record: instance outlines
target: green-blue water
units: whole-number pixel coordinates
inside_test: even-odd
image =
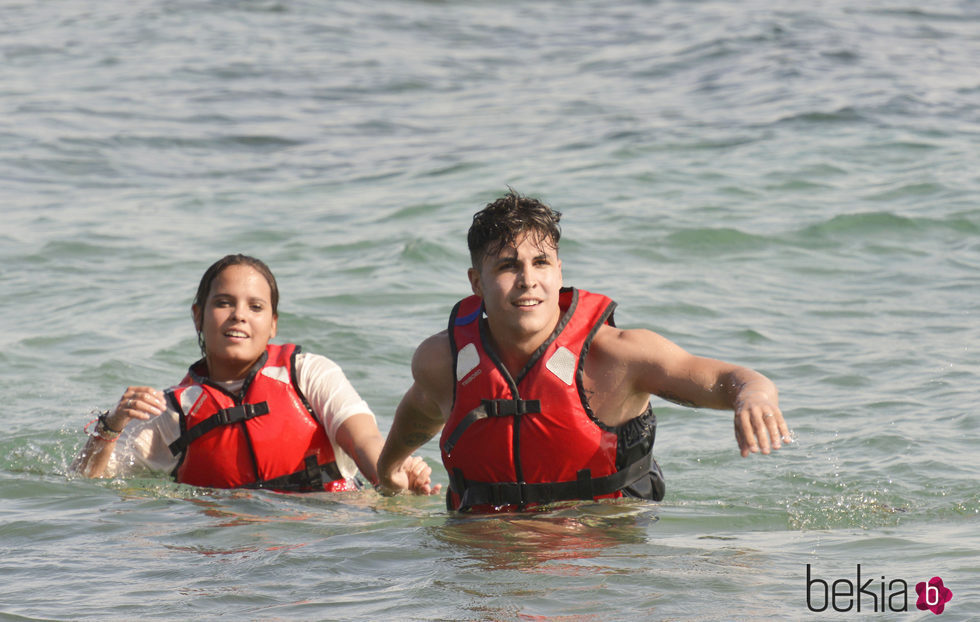
[[[935,620],[915,607],[915,583],[939,575],[954,594],[941,620],[980,617],[978,445],[980,212],[980,7],[974,2],[744,2],[277,2],[272,0],[87,2],[0,2],[0,384],[6,433],[0,443],[0,618],[13,620],[200,619],[283,620],[737,620],[809,618],[807,578],[854,581],[857,564],[875,592],[896,578],[908,582],[908,612],[869,613],[871,601],[826,619]],[[388,430],[394,408],[410,380],[408,362],[417,343],[443,327],[450,307],[467,292],[465,234],[471,214],[508,187],[544,199],[565,214],[562,253],[566,283],[608,294],[619,302],[618,325],[655,329],[690,351],[754,366],[776,380],[797,444],[768,457],[739,458],[728,413],[688,410],[655,400],[660,423],[656,452],[669,484],[664,503],[577,506],[542,515],[464,520],[445,514],[442,498],[380,498],[373,494],[296,496],[193,489],[159,478],[87,482],[67,474],[91,409],[111,406],[128,383],[168,387],[198,354],[188,307],[202,270],[225,252],[248,252],[270,263],[282,288],[280,341],[296,341],[339,362]],[[434,440],[421,451],[445,485]],[[810,585],[811,607],[825,605],[819,583]]]

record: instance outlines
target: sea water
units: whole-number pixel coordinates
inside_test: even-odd
[[[935,619],[916,607],[916,584],[939,576],[952,593],[942,619],[966,620],[980,615],[978,451],[980,208],[980,9],[975,2],[534,2],[327,2],[259,0],[87,2],[0,2],[0,394],[6,409],[0,451],[0,618],[12,620],[578,620]],[[561,251],[566,284],[601,291],[618,301],[617,325],[653,329],[692,352],[757,368],[775,381],[797,442],[769,456],[739,457],[729,414],[653,401],[659,420],[656,454],[667,479],[663,503],[570,504],[545,513],[469,518],[447,514],[442,498],[220,491],[180,486],[161,475],[89,482],[69,473],[92,409],[112,407],[128,384],[169,387],[198,355],[189,307],[203,269],[226,252],[253,253],[273,267],[282,291],[278,342],[293,341],[338,361],[388,431],[418,342],[443,328],[453,302],[468,293],[465,235],[471,215],[510,186],[564,212]],[[419,450],[446,485],[434,440]]]

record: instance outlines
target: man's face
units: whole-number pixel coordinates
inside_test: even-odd
[[[561,264],[552,238],[542,238],[533,231],[520,236],[515,246],[504,247],[494,254],[486,253],[478,270],[470,268],[469,275],[473,292],[483,298],[491,332],[499,345],[505,347],[511,343],[525,344],[531,342],[543,343],[554,329],[561,315],[558,303],[562,279]]]

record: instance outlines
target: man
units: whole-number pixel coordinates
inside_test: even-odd
[[[743,457],[761,451],[764,455],[790,441],[773,382],[753,370],[717,360],[694,356],[660,335],[647,330],[620,330],[611,321],[615,303],[604,296],[562,286],[561,262],[558,256],[560,214],[539,201],[511,192],[475,214],[468,236],[472,265],[467,272],[474,295],[456,304],[447,330],[426,339],[416,350],[412,363],[414,382],[400,403],[379,460],[380,491],[392,495],[400,490],[391,477],[403,460],[442,429],[440,448],[451,481],[446,501],[449,509],[484,511],[522,509],[554,501],[628,496],[660,500],[664,493],[662,474],[651,454],[656,424],[649,402],[650,393],[686,406],[733,410],[736,439]]]

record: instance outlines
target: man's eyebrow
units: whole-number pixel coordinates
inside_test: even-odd
[[[494,265],[498,265],[503,263],[517,261],[519,257],[515,251],[513,254],[503,255],[498,255]],[[547,250],[540,250],[539,253],[531,257],[532,260],[546,259],[550,259],[550,256]]]

